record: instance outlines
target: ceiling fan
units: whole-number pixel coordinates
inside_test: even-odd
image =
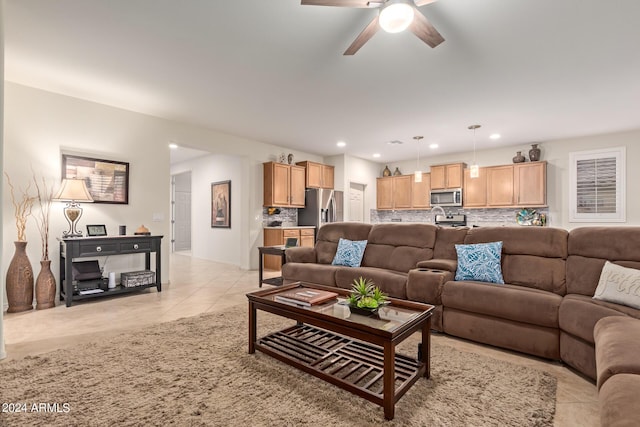
[[[381,11],[367,26],[347,49],[343,55],[354,55],[380,28],[391,33],[399,32],[408,29],[424,42],[433,48],[443,42],[444,38],[417,8],[432,3],[437,0],[309,0],[301,0],[302,5],[330,6],[360,8],[377,8]]]

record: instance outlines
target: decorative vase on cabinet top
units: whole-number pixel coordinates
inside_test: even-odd
[[[525,162],[526,158],[521,154],[521,151],[517,151],[516,156],[512,158],[514,164],[515,163],[520,163]]]
[[[532,148],[529,151],[529,157],[530,161],[539,161],[541,152],[540,148],[538,148],[538,144],[532,144]]]
[[[383,171],[383,177],[387,177],[391,176],[391,172],[389,168],[387,167],[389,166],[385,166],[384,170]]]
[[[395,176],[400,176],[401,174],[401,172],[400,172],[398,167],[397,166],[393,174]]]

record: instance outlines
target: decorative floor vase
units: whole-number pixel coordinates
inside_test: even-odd
[[[15,241],[15,252],[8,269],[5,282],[7,295],[8,307],[7,313],[12,313],[25,311],[33,309],[33,297],[34,279],[32,267],[26,253],[26,248],[27,242],[21,241]]]
[[[538,144],[532,144],[532,148],[529,151],[529,157],[530,161],[539,161],[541,152],[540,148],[538,148]]]
[[[55,277],[51,271],[50,267],[51,261],[49,260],[40,260],[41,268],[40,272],[38,275],[35,283],[36,301],[36,309],[45,309],[54,307],[55,305],[56,282]]]

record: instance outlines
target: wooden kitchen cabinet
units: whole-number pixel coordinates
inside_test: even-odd
[[[305,168],[297,165],[291,165],[274,162],[268,162],[263,164],[263,205],[269,207],[295,207],[299,208],[304,207],[305,201]]]
[[[546,172],[547,162],[544,161],[540,162],[535,162],[514,164],[514,192],[515,204],[519,206],[531,207],[540,206],[546,206]]]
[[[446,189],[461,188],[463,185],[463,171],[467,165],[463,163],[454,163],[456,164],[436,165],[430,167],[430,181],[431,189]]]
[[[506,165],[486,168],[485,169],[487,176],[487,205],[491,207],[497,207],[499,206],[506,207],[514,205],[514,170],[513,165]]]
[[[479,176],[476,178],[470,178],[470,169],[465,169],[464,172],[463,201],[463,207],[487,207],[487,174],[485,168],[479,168]]]
[[[315,247],[315,228],[302,228],[293,227],[289,228],[264,228],[264,246],[276,246],[285,245],[287,238],[294,238],[298,239],[298,246]],[[282,262],[280,256],[268,255],[264,255],[264,262],[263,266],[265,269],[276,270],[280,270]]]
[[[413,175],[403,175],[399,176],[377,178],[377,190],[376,194],[377,200],[377,209],[408,209],[412,207],[412,187]]]
[[[416,183],[414,179],[412,179],[412,185],[411,200],[412,208],[419,209],[424,209],[430,207],[430,173],[422,173],[422,182]]]
[[[295,163],[300,166],[305,167],[306,171],[306,178],[305,182],[306,188],[319,188],[334,189],[334,166],[308,161]]]

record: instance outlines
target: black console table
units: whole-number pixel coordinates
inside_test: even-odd
[[[65,300],[67,308],[71,306],[73,301],[137,291],[151,287],[156,287],[159,293],[161,289],[161,240],[163,236],[135,236],[91,237],[69,238],[59,238],[60,246],[60,300]],[[85,295],[73,294],[72,265],[73,259],[103,256],[134,254],[141,253],[145,255],[145,270],[151,270],[151,252],[155,252],[155,283],[133,287],[118,286],[114,289],[109,289],[103,292]]]

